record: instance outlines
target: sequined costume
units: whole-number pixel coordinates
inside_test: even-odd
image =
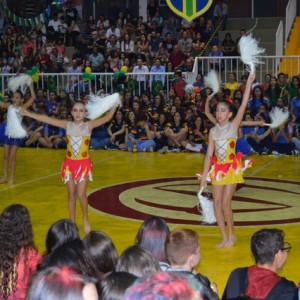
[[[72,178],[76,183],[88,178],[92,181],[92,164],[89,155],[90,134],[88,127],[88,123],[84,122],[79,124],[75,124],[74,122],[69,122],[68,121],[66,131],[67,155],[63,162],[61,173],[62,180],[66,183]]]
[[[243,161],[243,154],[240,152],[236,153],[235,151],[237,138],[237,133],[233,126],[231,122],[229,122],[223,126],[220,126],[217,122],[216,126],[211,129],[210,134],[213,139],[215,144],[214,155],[211,159],[212,166],[208,174],[207,180],[211,181],[214,185],[223,185],[240,183],[244,183],[243,177],[243,173],[246,168],[251,166],[252,160],[250,159]]]

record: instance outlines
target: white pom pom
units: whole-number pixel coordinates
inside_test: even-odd
[[[102,115],[106,112],[114,108],[120,106],[121,108],[122,104],[118,93],[114,93],[114,94],[105,97],[101,97],[92,94],[88,96],[88,102],[86,105],[87,114],[87,118],[92,119],[92,120],[97,118]]]
[[[28,85],[29,87],[32,83],[32,79],[29,75],[23,74],[25,75],[22,75],[10,78],[8,82],[8,89],[12,91],[12,92],[16,92],[19,88],[24,96],[25,95]]]
[[[7,118],[8,121],[7,124],[5,131],[5,135],[6,135],[10,138],[23,138],[27,136],[27,132],[26,131],[22,126],[21,121],[22,123],[22,118],[19,113],[20,109],[21,108],[15,108],[14,106],[10,105],[8,109]]]
[[[191,94],[193,92],[194,88],[195,87],[191,84],[187,84],[184,89],[185,89],[185,92]]]
[[[218,74],[215,70],[210,70],[208,74],[204,78],[204,82],[205,86],[207,86],[211,88],[213,92],[213,94],[215,94],[219,91],[220,87],[220,83],[219,79]]]
[[[202,188],[198,193],[199,204],[199,208],[202,212],[202,222],[204,223],[211,224],[216,223],[216,218],[215,218],[213,201],[202,195],[202,190],[203,192]]]
[[[257,56],[263,55],[265,53],[265,49],[259,47],[258,44],[257,40],[255,40],[252,36],[252,34],[250,34],[246,36],[242,36],[239,42],[239,45],[241,57],[242,62],[248,66],[250,66],[249,67],[248,71],[252,73],[255,72],[256,67],[258,64],[262,64],[263,62],[258,59]]]
[[[279,127],[288,120],[289,116],[289,112],[288,110],[284,110],[278,107],[275,107],[270,113],[270,117],[272,121],[272,123],[265,123],[266,126],[270,126],[271,128],[275,128]]]

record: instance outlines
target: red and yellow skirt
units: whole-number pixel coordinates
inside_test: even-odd
[[[92,163],[90,159],[90,158],[85,159],[77,160],[66,158],[65,158],[63,162],[61,172],[61,176],[62,180],[66,183],[67,182],[71,179],[76,183],[80,182],[87,178],[91,181],[92,181]]]

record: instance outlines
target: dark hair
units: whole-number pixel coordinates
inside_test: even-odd
[[[66,243],[71,241],[79,237],[78,229],[75,223],[72,221],[68,219],[61,219],[51,225],[50,229],[48,231],[46,239],[46,248],[48,253],[52,252],[52,251]]]
[[[272,264],[274,260],[275,254],[284,247],[284,232],[279,229],[262,229],[257,232],[252,236],[251,241],[251,250],[255,260],[259,264]]]
[[[92,260],[84,246],[83,242],[78,238],[70,242],[64,244],[53,251],[46,257],[40,267],[40,269],[44,269],[50,266],[67,266],[74,269],[81,270],[82,273],[95,278],[99,278],[103,275],[96,269]]]
[[[108,274],[101,280],[100,287],[101,292],[100,297],[101,300],[122,300],[124,296],[125,292],[128,287],[132,286],[135,281],[138,277],[134,275],[127,272],[112,272]]]
[[[110,272],[115,271],[118,259],[118,255],[115,246],[112,241],[110,237],[106,234],[102,232],[98,231],[92,231],[83,238],[83,242],[94,264],[98,271],[105,274]]]
[[[170,231],[166,222],[160,217],[152,216],[144,221],[139,230],[136,237],[135,243],[149,250],[158,261],[165,262],[167,261],[165,251],[165,244],[166,238]]]
[[[230,118],[231,120],[234,119],[235,116],[237,112],[236,107],[233,105],[234,104],[225,99],[221,99],[223,100],[220,100],[218,104],[225,104],[228,108],[231,113],[232,113],[232,117]]]
[[[138,245],[134,245],[126,249],[121,255],[117,264],[116,271],[123,271],[128,272],[139,277],[141,277],[149,273],[149,272],[153,272],[160,271],[160,268],[158,263],[153,256],[150,251]]]
[[[96,282],[94,279],[90,278],[76,270],[69,267],[63,266],[53,266],[45,269],[37,273],[32,279],[31,285],[28,290],[26,300],[45,300],[62,299],[83,300],[82,292],[86,284]]]
[[[13,293],[15,292],[18,279],[18,273],[16,269],[19,261],[21,250],[23,251],[24,259],[24,276],[23,280],[29,279],[31,275],[29,267],[29,250],[33,249],[36,250],[33,240],[33,235],[31,222],[29,213],[26,207],[20,204],[13,204],[4,209],[0,217],[0,293],[0,297],[5,299]]]

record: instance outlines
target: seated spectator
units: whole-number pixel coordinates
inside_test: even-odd
[[[203,290],[203,287],[201,283],[195,279],[193,275],[184,275],[176,273],[158,272],[144,277],[136,281],[128,290],[123,299],[128,300],[133,300],[137,299],[142,300],[154,300],[158,299],[163,300],[192,300],[190,299],[197,300],[209,299]]]
[[[148,123],[148,119],[146,114],[142,114],[136,123],[136,116],[133,112],[129,112],[128,116],[129,122],[127,126],[125,139],[126,143],[126,147],[128,151],[139,152],[153,152],[156,146],[156,145],[153,139],[153,135],[149,127]],[[130,124],[135,124],[133,126]]]
[[[270,107],[272,107],[272,108],[276,106],[277,100],[281,95],[281,90],[278,84],[278,81],[276,77],[271,77],[269,86],[268,87],[265,91],[265,94],[268,99]]]
[[[170,231],[166,222],[162,218],[153,216],[145,220],[139,229],[136,237],[135,244],[143,247],[147,249],[152,253],[154,257],[159,263],[161,270],[166,271],[169,267],[169,265],[166,257],[165,250],[165,246],[166,238]]]
[[[138,245],[134,245],[124,250],[119,259],[116,268],[117,272],[127,272],[134,275],[138,277],[142,277],[146,275],[160,270],[159,264],[150,251]]]
[[[181,101],[184,98],[186,82],[182,77],[182,73],[181,70],[178,70],[174,72],[175,78],[171,83],[171,86],[174,90],[177,96],[180,97]]]
[[[32,226],[29,213],[26,207],[19,204],[15,204],[7,207],[3,210],[0,216],[0,275],[0,299],[25,299],[28,284],[32,275],[36,268],[41,258],[34,244],[33,237]]]
[[[107,39],[106,46],[106,53],[110,53],[110,51],[119,51],[121,50],[121,46],[119,41],[117,40],[115,35],[111,35],[110,38]]]
[[[92,54],[89,55],[88,59],[91,63],[92,71],[95,72],[99,72],[102,61],[104,61],[104,57],[99,51],[97,46],[94,46],[92,50]]]
[[[170,268],[166,271],[171,272],[176,272],[185,275],[194,275],[199,281],[203,286],[204,294],[207,295],[207,299],[219,299],[217,294],[217,290],[216,285],[211,283],[207,277],[202,274],[196,272],[194,268],[199,264],[201,256],[200,251],[200,247],[198,234],[194,230],[188,229],[180,229],[178,230],[174,230],[168,235],[165,246],[167,259],[170,263]]]
[[[212,69],[220,72],[224,70],[224,61],[220,58],[224,56],[223,55],[222,51],[219,51],[219,49],[217,45],[213,45],[212,47],[212,51],[208,53],[210,58],[209,60],[210,68]]]
[[[26,300],[49,299],[71,299],[94,300],[98,300],[98,294],[97,289],[95,284],[96,280],[85,275],[84,275],[78,270],[65,266],[51,266],[37,273],[34,277],[30,285],[27,295]]]
[[[224,39],[221,44],[221,51],[222,51],[224,56],[236,56],[237,54],[235,42],[233,40],[230,33],[226,33]],[[234,66],[236,65],[236,61],[234,59],[233,64],[234,62]]]
[[[123,300],[126,290],[131,286],[132,286],[138,277],[134,275],[127,272],[111,272],[105,276],[104,277],[101,281],[100,286],[100,299],[103,300]]]
[[[181,115],[177,110],[174,114],[173,120],[169,123],[168,123],[164,133],[167,136],[168,140],[168,144],[171,149],[172,152],[180,152],[181,143],[187,139],[188,127],[184,119]]]
[[[106,33],[106,37],[109,39],[111,35],[115,35],[117,39],[119,39],[121,34],[120,29],[116,27],[116,24],[115,23],[111,23],[110,26],[110,28],[108,28]]]
[[[172,53],[169,56],[169,60],[171,63],[174,69],[175,70],[179,69],[184,65],[186,57],[187,56],[183,53],[178,45],[175,45],[173,49],[174,49]]]
[[[165,67],[161,65],[161,62],[159,58],[156,58],[153,66],[151,67],[150,72],[151,73],[160,73],[156,75],[151,74],[150,77],[150,85],[152,88],[153,89],[157,83],[161,85],[162,86],[164,86],[165,82],[165,75],[162,73],[165,73]]]
[[[122,113],[119,109],[115,114],[114,118],[110,123],[107,130],[110,137],[110,144],[106,147],[109,149],[114,149],[125,150],[125,124]]]
[[[217,33],[215,34],[215,28],[213,24],[212,20],[208,19],[206,22],[206,26],[203,33],[203,38],[205,43],[209,43],[210,46],[217,45],[219,44],[219,38]],[[215,35],[213,38],[214,33]]]
[[[290,299],[297,300],[298,290],[295,283],[279,276],[277,272],[283,268],[291,248],[290,244],[284,241],[284,232],[279,229],[263,229],[256,232],[251,239],[251,250],[255,260],[255,265],[248,267],[235,269],[230,275],[223,295],[222,300],[236,299],[240,296],[244,295],[250,297],[251,299],[290,300]]]
[[[55,47],[54,47],[51,52],[50,57],[50,64],[51,62],[50,68],[52,72],[56,73],[60,73],[65,71],[63,65],[64,67],[64,58],[62,54],[58,52],[57,48]]]
[[[150,33],[148,40],[149,38],[149,54],[151,59],[153,60],[155,58],[156,54],[161,46],[162,46],[163,42],[162,38],[159,35],[156,31],[152,30],[151,35]]]
[[[109,236],[103,232],[99,231],[91,231],[83,238],[83,242],[85,247],[91,258],[97,270],[103,274],[108,274],[106,273],[114,272],[117,264],[118,256],[115,246],[113,242]]]
[[[205,127],[203,115],[198,115],[192,123],[192,126],[189,127],[188,138],[188,140],[184,141],[181,143],[184,148],[190,151],[195,152],[203,152],[207,149],[208,135],[208,131]]]
[[[229,96],[232,100],[234,97],[234,95],[235,91],[239,89],[240,85],[237,81],[236,74],[237,73],[230,73],[228,78],[228,82],[225,83],[224,88],[224,89],[228,89],[230,90],[230,94]]]
[[[187,31],[185,30],[184,30],[181,37],[178,41],[178,45],[183,53],[187,56],[189,56],[191,52],[192,48],[192,40],[189,36]]]
[[[167,32],[165,36],[165,38],[162,44],[162,45],[164,48],[169,54],[173,52],[174,48],[174,47],[177,43],[177,40],[172,36],[170,32]]]
[[[256,86],[253,90],[253,97],[249,100],[248,104],[248,108],[251,110],[252,115],[256,115],[261,104],[266,105],[267,107],[269,106],[268,99],[264,97],[263,91],[261,87],[260,86]]]
[[[46,238],[46,249],[48,254],[68,242],[72,241],[77,238],[79,238],[78,228],[77,227],[75,223],[68,219],[62,219],[52,224],[48,231]]]

